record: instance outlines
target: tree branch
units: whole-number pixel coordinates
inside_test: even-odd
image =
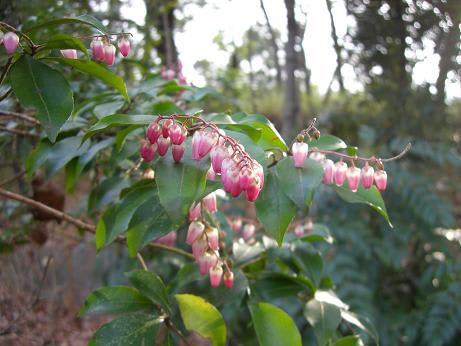
[[[0,110],[0,115],[2,115],[10,117],[18,118],[22,120],[26,121],[35,125],[40,125],[40,122],[36,119],[24,113],[19,113],[10,111]]]

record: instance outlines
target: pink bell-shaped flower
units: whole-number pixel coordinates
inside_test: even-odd
[[[216,174],[212,167],[211,166],[207,172],[207,180],[214,181],[216,177]]]
[[[380,192],[386,191],[385,190],[387,186],[387,173],[383,170],[379,170],[374,173],[374,180],[376,185]]]
[[[262,190],[264,186],[264,172],[263,168],[261,164],[255,160],[253,160],[253,169],[255,173],[259,178],[259,186],[260,190]]]
[[[184,128],[184,127],[175,122],[169,127],[169,136],[173,144],[179,145],[183,143],[185,141],[187,133]]]
[[[239,181],[240,187],[244,190],[248,189],[248,188],[253,182],[255,178],[253,170],[248,167],[245,167],[241,169],[239,173]]]
[[[224,285],[228,288],[232,288],[234,284],[234,275],[232,271],[226,271],[224,274]]]
[[[212,268],[211,268],[209,272],[210,276],[210,284],[215,288],[217,288],[220,284],[222,278],[223,272],[223,270],[220,264],[219,264]]]
[[[166,235],[159,238],[154,241],[154,243],[160,244],[172,247],[175,245],[177,239],[177,235],[175,231],[172,231]]]
[[[204,224],[198,221],[193,221],[189,226],[186,238],[186,243],[190,245],[194,245],[192,244],[197,241],[203,234],[205,228]]]
[[[115,58],[116,48],[113,44],[109,44],[104,46],[104,61],[105,61],[107,65],[113,65],[115,61]]]
[[[13,32],[7,32],[3,37],[3,43],[6,51],[9,55],[13,54],[16,50],[19,44],[19,38],[17,34]]]
[[[172,119],[167,119],[163,121],[162,128],[162,134],[164,138],[168,138],[170,133],[170,128],[173,124],[174,123]]]
[[[217,173],[221,173],[222,163],[225,158],[229,157],[229,152],[226,146],[218,145],[212,148],[210,152],[211,163],[214,171]]]
[[[157,145],[155,144],[150,144],[148,141],[144,140],[141,145],[140,150],[140,155],[144,161],[149,162],[153,160],[155,156],[155,153],[157,149]]]
[[[195,259],[197,260],[205,253],[208,248],[208,242],[203,237],[198,239],[192,244],[192,253]]]
[[[217,134],[207,131],[199,130],[194,133],[192,140],[192,159],[196,160],[200,160],[208,154],[217,141]]]
[[[205,209],[210,213],[216,213],[217,211],[217,201],[215,192],[212,192],[205,197],[203,198],[202,203]]]
[[[296,237],[300,238],[304,236],[304,229],[303,225],[299,224],[295,227],[294,232],[296,236]]]
[[[254,236],[255,232],[255,226],[252,224],[245,224],[245,226],[243,228],[243,237],[245,241],[249,240],[250,239]]]
[[[304,142],[294,142],[292,146],[292,151],[294,166],[297,168],[303,167],[305,161],[307,157],[308,151],[308,144]]]
[[[168,150],[170,143],[170,138],[165,138],[162,136],[160,136],[157,141],[158,148],[158,152],[161,157],[165,156]]]
[[[215,250],[219,250],[219,233],[218,229],[213,227],[213,228],[208,229],[206,232],[206,237],[208,241],[208,245],[211,249]]]
[[[216,266],[218,262],[218,258],[215,253],[210,254],[209,252],[205,252],[198,260],[199,271],[202,276],[207,275],[205,274],[209,273],[210,269]]]
[[[346,176],[348,181],[349,187],[352,192],[356,192],[358,188],[360,182],[361,170],[354,166],[352,166],[348,168],[346,172]]]
[[[189,209],[189,221],[193,221],[199,219],[201,215],[201,203],[195,203],[195,201]]]
[[[77,59],[77,50],[75,49],[63,49],[65,50],[60,50],[61,53],[64,58],[73,59]]]
[[[328,159],[325,159],[323,162],[324,177],[323,182],[328,185],[333,183],[334,180],[335,166],[332,160]]]
[[[322,153],[317,151],[313,151],[309,156],[309,160],[310,159],[314,160],[318,162],[323,162],[321,161],[325,160],[325,155]]]
[[[374,171],[373,167],[369,166],[367,162],[363,168],[362,167],[361,174],[361,181],[362,185],[365,189],[369,189],[373,185],[374,177]]]
[[[155,121],[156,122],[151,123],[147,130],[146,135],[149,140],[152,144],[157,142],[158,139],[162,133],[162,129],[160,124],[159,123]]]
[[[239,233],[242,226],[242,219],[239,217],[238,217],[230,221],[229,222],[230,226],[234,233]]]
[[[175,162],[180,162],[184,154],[185,148],[184,144],[180,144],[180,145],[173,144],[172,147],[172,156]]]
[[[130,41],[123,37],[123,38],[120,39],[118,43],[118,47],[121,54],[125,57],[127,57],[130,51]]]
[[[260,192],[262,189],[260,185],[260,181],[259,177],[255,177],[252,182],[245,191],[246,195],[246,199],[250,202],[252,202],[256,201],[257,197],[258,197]]]
[[[92,51],[92,55],[95,60],[99,60],[100,61],[105,60],[104,45],[104,43],[98,38],[94,38],[90,44],[90,47]]]
[[[346,177],[347,165],[346,163],[342,161],[339,161],[335,163],[335,171],[334,176],[335,184],[338,186],[342,186],[344,182]]]

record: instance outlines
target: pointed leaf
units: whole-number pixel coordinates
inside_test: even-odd
[[[83,42],[79,39],[75,37],[61,33],[59,33],[50,38],[39,50],[48,49],[75,49],[79,50],[84,53],[87,59],[90,58],[86,47]]]
[[[334,334],[341,321],[341,313],[339,308],[334,305],[312,299],[306,305],[304,311],[304,315],[314,330],[319,346],[325,346]]]
[[[334,346],[358,346],[361,344],[360,341],[360,337],[355,335],[350,335],[337,340],[333,345]]]
[[[317,148],[321,150],[336,150],[346,148],[347,146],[343,140],[335,136],[331,135],[321,135],[319,139],[310,141],[309,143],[309,147],[312,148],[316,147]]]
[[[66,79],[57,71],[28,55],[24,55],[15,62],[11,68],[9,76],[11,85],[21,104],[25,107],[31,107],[36,109],[36,115],[51,142],[54,142],[60,129],[72,113],[74,103],[72,91]]]
[[[82,24],[91,26],[95,28],[100,31],[103,35],[108,33],[107,29],[99,20],[94,17],[90,15],[80,15],[82,16],[74,17],[60,18],[52,19],[48,21],[38,24],[26,29],[25,32],[30,32],[35,31],[42,28],[55,26],[63,24]]]

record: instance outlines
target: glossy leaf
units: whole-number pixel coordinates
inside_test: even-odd
[[[341,321],[341,313],[339,308],[334,305],[312,299],[306,305],[304,311],[304,315],[309,323],[313,328],[319,346],[326,345],[335,332]]]
[[[224,346],[226,343],[226,327],[223,319],[219,311],[212,305],[204,300],[203,298],[189,294],[178,294],[174,296],[178,302],[182,319],[187,330],[196,332],[203,337],[211,340],[213,346]]]
[[[360,185],[357,192],[353,192],[349,189],[347,180],[342,187],[333,186],[334,189],[341,198],[345,201],[351,203],[360,203],[369,205],[371,207],[384,217],[392,228],[392,224],[388,215],[385,204],[379,191],[374,185],[369,189],[365,189]]]
[[[102,118],[88,130],[83,139],[83,141],[94,135],[107,129],[114,127],[120,126],[135,125],[146,126],[150,124],[156,117],[149,115],[139,115],[117,114],[113,114]]]
[[[93,212],[101,209],[110,203],[116,200],[121,190],[129,186],[129,180],[118,176],[114,176],[106,179],[102,181],[92,190],[88,199],[88,211]]]
[[[154,316],[146,314],[136,313],[123,316],[108,323],[99,328],[88,343],[88,346],[128,346],[151,345],[155,345],[156,338],[162,322],[162,320]]]
[[[319,283],[321,278],[323,267],[323,261],[320,253],[311,246],[297,246],[292,254],[293,259],[303,275],[306,275],[317,287]],[[309,245],[304,243],[303,245]]]
[[[265,116],[252,114],[250,115],[245,114],[244,116],[238,116],[238,123],[248,125],[253,127],[261,132],[261,136],[258,142],[259,146],[266,150],[277,148],[286,151],[288,148],[285,142],[280,134],[272,123]],[[236,115],[233,116],[236,117]]]
[[[334,346],[359,346],[360,344],[360,340],[359,336],[354,335],[350,335],[337,340],[333,345]]]
[[[128,102],[130,101],[124,81],[121,77],[115,74],[105,67],[93,61],[89,60],[74,59],[58,58],[51,58],[45,58],[49,61],[53,61],[70,66],[78,70],[91,76],[99,79],[108,85],[119,91]]]
[[[285,312],[281,309],[268,303],[260,303],[249,305],[249,306],[254,326],[259,343],[262,346],[278,346],[283,345],[298,346],[302,345],[300,333],[292,318]]]
[[[317,148],[321,150],[334,150],[343,149],[347,147],[346,143],[341,139],[335,136],[326,134],[328,135],[321,135],[319,139],[315,140],[315,139],[310,142],[309,143],[309,147],[312,148],[316,147]]]
[[[286,230],[296,214],[296,206],[285,194],[281,185],[278,173],[275,168],[271,168],[266,176],[266,179],[264,187],[255,203],[258,219],[263,225],[266,232],[270,235],[275,238],[279,245],[281,247]]]
[[[36,60],[28,55],[24,55],[16,61],[11,68],[9,76],[11,85],[22,106],[36,109],[36,115],[51,142],[54,142],[60,129],[72,113],[73,107],[73,94],[68,82],[59,72],[53,69],[42,62]]]
[[[277,163],[276,167],[278,175],[279,184],[284,193],[296,204],[299,209],[304,210],[312,204],[313,192],[322,182],[323,178],[323,167],[316,161],[309,159],[304,162],[304,166],[301,168],[295,168],[291,157],[288,157]]]
[[[130,282],[141,294],[149,299],[154,303],[160,305],[166,312],[170,313],[171,309],[168,297],[166,288],[161,278],[155,274],[155,273],[143,270],[136,270],[138,271],[133,271],[126,274]]]
[[[59,33],[50,38],[39,50],[46,49],[75,49],[79,50],[84,53],[87,59],[89,59],[89,55],[86,47],[83,42],[79,39],[75,37],[61,33]]]
[[[349,311],[343,309],[342,311],[341,309],[341,317],[346,321],[356,326],[367,333],[369,335],[373,338],[375,342],[379,345],[379,336],[373,324],[366,318],[358,315]]]
[[[25,32],[32,32],[46,27],[50,27],[57,26],[63,24],[82,24],[91,26],[97,29],[101,34],[107,34],[108,32],[106,28],[99,20],[94,17],[90,15],[80,15],[82,16],[74,17],[60,18],[52,19],[48,21],[38,24],[26,29]]]
[[[139,291],[133,288],[124,286],[115,286],[111,287],[104,287],[96,290],[87,297],[80,311],[80,315],[109,314],[116,314],[143,311],[147,311],[154,308],[152,302],[141,294]]]

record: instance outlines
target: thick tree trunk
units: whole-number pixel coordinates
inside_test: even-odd
[[[285,70],[286,74],[284,108],[282,130],[282,134],[287,140],[294,134],[298,127],[298,121],[300,109],[299,102],[299,93],[295,73],[298,61],[297,54],[295,49],[297,24],[295,18],[295,13],[294,8],[295,4],[295,0],[285,0],[285,4],[287,11],[287,19],[288,39],[285,46],[286,58]]]
[[[331,0],[326,0],[326,4],[329,12],[331,28],[331,36],[333,40],[336,55],[337,67],[335,71],[336,77],[339,84],[340,91],[342,92],[345,90],[344,86],[344,82],[341,70],[343,63],[341,54],[342,48],[339,43],[334,18],[332,11],[332,5]]]
[[[267,26],[270,34],[270,39],[273,52],[274,66],[275,64],[276,72],[276,80],[277,86],[280,90],[281,89],[282,83],[282,71],[278,55],[278,52],[279,48],[277,43],[275,34],[271,24],[264,5],[264,1],[260,0],[260,5],[265,17]]]

